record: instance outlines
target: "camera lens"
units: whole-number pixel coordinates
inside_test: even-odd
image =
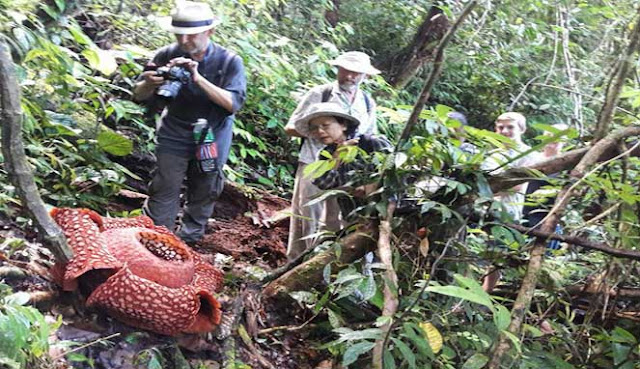
[[[158,74],[162,76],[165,80],[163,84],[158,87],[156,94],[161,97],[167,99],[175,98],[178,94],[182,86],[189,83],[191,79],[191,72],[180,66],[173,66],[175,67],[158,69]]]

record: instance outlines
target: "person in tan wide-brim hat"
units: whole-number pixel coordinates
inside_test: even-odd
[[[303,128],[299,131],[300,124],[296,125],[300,118],[305,115],[313,104],[324,102],[333,102],[339,105],[352,116],[357,118],[360,122],[356,130],[356,135],[369,135],[377,133],[376,114],[376,106],[375,101],[371,95],[361,88],[368,75],[376,75],[381,72],[372,66],[371,60],[367,54],[359,51],[348,51],[327,62],[337,68],[336,81],[311,88],[300,100],[296,108],[285,127],[285,131],[289,136],[303,137],[303,142],[300,149],[292,199],[292,215],[290,219],[290,231],[287,252],[288,257],[292,260],[306,249],[313,246],[316,241],[311,235],[316,234],[320,228],[330,231],[337,231],[341,226],[338,203],[331,197],[319,202],[308,203],[319,194],[320,189],[312,183],[312,179],[304,177],[304,170],[306,166],[317,159],[317,154],[327,145],[318,138],[308,132]]]
[[[371,65],[370,57],[366,54],[362,52],[356,51],[350,51],[342,54],[335,59],[329,61],[329,64],[343,68],[350,71],[364,74],[369,75],[376,75],[380,73],[380,71]]]
[[[330,132],[326,135],[317,138],[322,141],[325,136],[327,141],[330,137],[330,142],[322,142],[325,144],[333,143],[341,139],[343,140],[348,137],[352,137],[360,122],[357,118],[347,113],[342,106],[334,102],[323,102],[312,105],[305,114],[296,120],[294,124],[297,131],[308,137],[315,136],[318,132],[324,129]],[[334,121],[340,126],[335,131],[337,135],[328,137],[333,133],[329,124],[322,122],[328,122],[333,123]],[[344,137],[340,134],[336,132],[344,133]]]
[[[190,1],[183,1],[176,6],[172,11],[170,16],[158,18],[159,25],[165,30],[177,34],[197,34],[212,29],[220,23],[219,18],[215,16],[208,4]]]

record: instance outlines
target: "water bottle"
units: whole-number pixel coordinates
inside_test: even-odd
[[[208,173],[217,170],[217,145],[215,141],[215,136],[213,132],[210,128],[206,119],[201,118],[196,121],[193,128],[193,135],[196,146],[196,158],[198,162],[198,167],[201,173]],[[202,137],[204,131],[205,137]]]

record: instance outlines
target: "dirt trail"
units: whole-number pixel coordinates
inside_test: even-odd
[[[33,233],[20,231],[15,222],[5,219],[0,225],[0,241],[4,242],[0,250],[0,266],[23,270],[25,275],[0,276],[16,292],[23,291],[38,296],[47,295],[33,304],[51,321],[57,316],[63,316],[63,324],[50,340],[54,341],[69,340],[88,347],[78,350],[75,362],[60,360],[55,368],[74,368],[131,369],[154,367],[149,363],[161,356],[162,368],[177,367],[178,362],[188,363],[193,368],[217,368],[223,359],[223,342],[218,340],[211,334],[203,336],[186,335],[175,339],[133,329],[100,312],[84,308],[84,297],[79,293],[64,293],[50,279],[48,268],[53,262],[51,254],[34,240]],[[260,190],[231,185],[226,186],[206,229],[206,235],[195,247],[206,259],[219,264],[227,274],[227,282],[220,299],[227,307],[242,290],[253,302],[246,306],[242,322],[252,336],[265,327],[302,322],[307,316],[296,316],[296,307],[277,316],[269,316],[261,306],[260,287],[255,278],[258,269],[263,275],[286,262],[286,245],[288,234],[288,201]],[[322,359],[321,354],[311,346],[306,333],[276,332],[262,335],[249,346],[240,339],[236,339],[236,354],[239,359],[255,368],[263,367],[259,360],[265,360],[280,368],[311,368]],[[138,209],[145,196],[134,192],[124,192],[108,211]],[[28,238],[18,250],[5,246],[6,239],[23,239]],[[61,356],[63,349],[50,354]]]

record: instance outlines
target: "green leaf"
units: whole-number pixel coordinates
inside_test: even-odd
[[[341,190],[337,190],[333,189],[335,190],[328,190],[322,191],[320,195],[314,198],[303,205],[304,206],[312,206],[325,200],[329,197],[334,196],[344,195],[349,196],[349,194],[345,191]]]
[[[383,364],[385,369],[395,369],[396,367],[395,359],[394,359],[392,354],[390,350],[388,350],[384,352],[383,357]]]
[[[362,274],[361,274],[354,269],[352,268],[341,270],[338,274],[335,281],[333,283],[336,285],[342,284],[354,280],[363,278]]]
[[[149,362],[147,364],[147,369],[163,369],[163,368],[162,364],[157,356],[158,355],[151,355]]]
[[[382,334],[382,330],[378,328],[370,328],[362,330],[354,331],[348,328],[340,328],[333,330],[341,335],[335,343],[338,344],[344,342],[362,340],[376,340],[381,338]]]
[[[313,293],[308,291],[294,291],[289,293],[289,294],[292,298],[300,303],[305,304],[312,304],[316,303],[317,300],[317,296]]]
[[[16,305],[26,305],[30,300],[30,294],[26,292],[17,292],[15,293],[5,297],[3,301],[7,304]]]
[[[428,357],[432,360],[435,360],[435,356],[427,335],[422,328],[417,325],[413,323],[403,323],[403,331],[404,335],[411,340],[413,344],[417,347],[421,355]]]
[[[77,24],[72,24],[67,27],[67,29],[70,33],[76,42],[82,45],[89,46],[94,46],[93,42],[90,37],[85,34],[80,28]]]
[[[342,365],[346,367],[351,364],[357,360],[359,356],[371,350],[375,346],[375,342],[365,341],[349,346],[344,353],[343,358]]]
[[[67,354],[66,353],[65,357],[68,361],[75,362],[87,362],[88,360],[87,356],[84,355],[79,353],[73,352],[71,352]]]
[[[329,160],[319,160],[309,164],[304,168],[303,173],[304,177],[312,179],[315,179],[320,177],[330,170],[334,169],[337,162],[333,158]]]
[[[98,146],[108,153],[115,156],[125,156],[129,154],[133,151],[133,145],[132,141],[125,137],[115,132],[111,131],[102,131],[97,137]]]
[[[324,281],[327,285],[331,283],[331,263],[328,263],[323,269],[323,279]]]
[[[533,338],[538,338],[543,336],[544,335],[541,330],[536,327],[533,326],[528,324],[524,324],[523,327],[523,328],[525,332],[529,332]]]
[[[490,300],[487,300],[487,298],[470,290],[456,286],[431,286],[426,289],[426,291],[436,293],[453,297],[458,298],[486,306],[492,309],[492,304]]]
[[[636,344],[637,341],[634,335],[626,330],[620,327],[616,326],[614,330],[611,333],[611,340],[614,342],[625,343],[633,345]]]
[[[416,368],[416,359],[415,355],[409,347],[409,346],[400,340],[395,338],[391,338],[392,340],[400,351],[402,355],[403,359],[407,360],[407,362],[409,366],[409,368]]]
[[[396,152],[394,158],[394,163],[396,168],[399,168],[407,161],[408,157],[406,153],[402,152]]]
[[[493,197],[493,193],[487,180],[485,176],[480,173],[476,173],[475,175],[476,179],[476,185],[478,186],[478,190],[481,197],[489,198]]]
[[[430,286],[425,291],[437,293],[462,299],[483,305],[489,308],[493,311],[494,307],[489,294],[482,290],[482,286],[472,279],[463,276],[459,274],[455,274],[454,279],[464,287],[450,286]]]
[[[341,316],[338,313],[331,309],[327,309],[328,319],[330,324],[334,329],[337,328],[341,327],[343,324],[343,320]]]
[[[264,185],[270,186],[274,186],[275,184],[273,181],[265,177],[261,176],[260,175],[257,179],[258,183],[260,183]]]
[[[441,122],[445,122],[447,120],[448,116],[448,115],[453,109],[445,105],[438,104],[435,108],[437,117]]]
[[[504,330],[500,332],[505,335],[512,343],[517,352],[521,354],[522,350],[521,343],[519,338],[509,331]]]
[[[628,357],[632,347],[618,343],[613,343],[611,347],[613,359],[614,359],[614,365],[619,365],[625,361],[626,361]]]
[[[87,59],[91,68],[101,73],[106,76],[113,74],[117,70],[118,65],[115,59],[110,52],[96,47],[92,48],[83,50],[81,54]]]
[[[509,326],[511,319],[510,311],[502,305],[497,304],[495,311],[493,315],[494,322],[499,330],[505,330]]]
[[[507,228],[499,225],[498,225],[491,227],[491,232],[493,237],[500,242],[504,243],[505,245],[510,246],[515,242],[515,239],[513,234],[510,229]]]
[[[482,368],[488,363],[489,359],[488,357],[480,353],[476,353],[470,357],[465,362],[462,367],[462,369],[480,369]]]
[[[325,292],[315,305],[313,309],[313,313],[315,314],[319,312],[325,305],[328,301],[331,296],[331,291],[327,289]]]
[[[367,301],[373,297],[375,296],[377,286],[374,278],[373,275],[369,275],[361,282],[360,289],[363,295],[363,300]]]

